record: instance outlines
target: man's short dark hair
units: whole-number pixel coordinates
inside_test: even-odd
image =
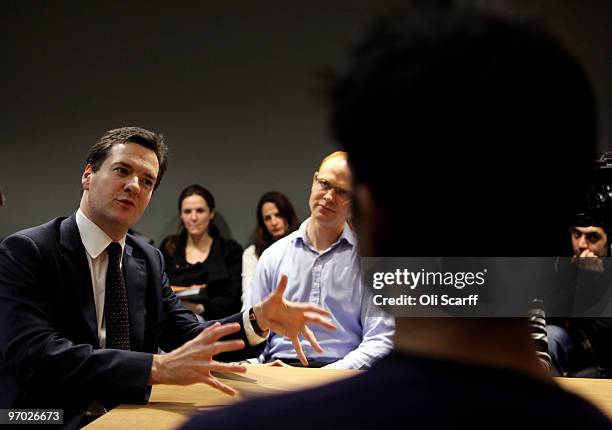
[[[444,2],[421,2],[411,10],[378,19],[353,50],[348,70],[342,73],[331,90],[332,130],[334,137],[349,154],[357,183],[368,184],[380,213],[384,214],[386,222],[376,234],[379,241],[377,252],[392,255],[556,255],[565,246],[568,228],[583,196],[590,165],[594,155],[597,128],[594,99],[583,70],[553,38],[528,23],[467,7],[440,4]],[[538,241],[525,241],[525,228],[540,226]]]
[[[163,135],[155,133],[139,127],[122,127],[115,129],[109,130],[91,147],[86,160],[87,164],[91,165],[94,172],[98,170],[104,161],[108,156],[113,146],[118,144],[133,143],[138,144],[155,152],[159,165],[159,170],[154,190],[158,188],[167,167],[167,147],[164,141]]]

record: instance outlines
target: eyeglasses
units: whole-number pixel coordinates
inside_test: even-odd
[[[333,190],[335,194],[341,201],[346,202],[352,200],[352,192],[338,187],[333,186],[329,181],[323,178],[316,177],[316,181],[320,190],[326,192],[330,190]]]

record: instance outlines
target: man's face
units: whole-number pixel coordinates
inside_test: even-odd
[[[607,256],[607,248],[608,238],[603,228],[594,226],[589,226],[587,227],[572,227],[571,232],[572,246],[575,257],[585,257],[590,256],[603,257]]]
[[[347,161],[340,157],[334,157],[322,164],[319,171],[314,174],[309,203],[312,218],[316,220],[319,225],[333,228],[338,227],[344,224],[348,218],[351,206],[352,192],[352,179]]]
[[[81,209],[87,216],[110,236],[116,240],[124,235],[128,229],[135,225],[141,217],[150,200],[159,170],[159,165],[157,157],[154,151],[135,143],[115,144],[97,172],[93,172],[91,165],[87,165],[82,177],[84,193],[81,202]]]

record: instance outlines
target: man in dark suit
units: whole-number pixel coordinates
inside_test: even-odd
[[[583,72],[573,59],[549,36],[527,24],[492,13],[440,1],[415,1],[415,7],[377,20],[353,52],[349,68],[336,83],[331,92],[332,129],[335,138],[348,153],[354,170],[355,222],[363,255],[379,257],[556,256],[566,236],[576,197],[582,195],[581,180],[586,179],[596,141],[594,101]],[[395,351],[357,377],[315,389],[271,398],[261,398],[199,416],[184,428],[222,429],[249,423],[250,428],[283,429],[388,428],[489,428],[499,425],[511,428],[610,428],[610,420],[586,401],[559,388],[536,358],[526,318],[396,318]],[[537,238],[530,236],[537,226]]]
[[[142,215],[166,168],[166,147],[161,136],[140,128],[126,127],[109,131],[91,148],[82,178],[83,193],[78,211],[68,218],[57,218],[43,225],[19,232],[6,238],[0,246],[0,408],[63,408],[67,426],[77,425],[86,410],[93,413],[123,403],[146,403],[152,384],[187,384],[202,382],[229,394],[235,391],[214,378],[210,372],[245,372],[244,366],[216,361],[211,357],[223,353],[224,360],[255,356],[264,344],[269,328],[295,339],[306,329],[305,323],[316,323],[334,329],[323,317],[327,312],[317,307],[287,302],[282,297],[287,281],[285,277],[272,295],[249,310],[216,323],[199,324],[193,314],[178,303],[164,272],[163,259],[158,250],[127,233]],[[159,348],[169,353],[159,355]]]

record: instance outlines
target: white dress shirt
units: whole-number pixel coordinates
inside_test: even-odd
[[[86,216],[79,208],[76,213],[76,222],[82,242],[85,248],[91,276],[97,321],[99,343],[101,348],[105,348],[106,344],[106,334],[104,318],[104,306],[105,296],[106,276],[108,265],[108,255],[106,249],[112,240],[105,232]],[[267,339],[267,332],[265,337],[261,337],[256,334],[250,322],[247,309],[242,316],[245,332],[250,345],[254,346],[259,344]],[[122,248],[122,255],[120,261],[120,267],[122,267],[124,249],[126,237],[125,236],[118,241]]]
[[[91,276],[97,321],[99,343],[101,348],[105,348],[106,342],[106,334],[104,318],[104,309],[106,278],[106,274],[108,266],[108,255],[106,249],[113,240],[99,227],[85,216],[79,208],[76,214],[76,222],[82,242],[85,248]],[[122,249],[122,253],[120,261],[120,267],[122,267],[123,256],[123,252],[125,245],[125,235],[119,242]]]
[[[283,274],[288,276],[289,282],[285,295],[289,300],[317,305],[330,311],[332,322],[337,326],[337,330],[331,331],[315,324],[310,328],[325,351],[319,354],[305,339],[300,339],[304,353],[309,359],[333,362],[325,367],[340,369],[367,369],[393,349],[394,319],[381,312],[372,302],[363,299],[364,289],[359,251],[356,235],[346,223],[340,236],[327,250],[319,251],[313,246],[307,235],[309,217],[298,230],[277,241],[265,250],[260,257],[250,288],[245,307],[249,307],[268,296],[278,284]],[[297,355],[291,341],[287,338],[272,333],[259,361],[267,361],[271,359],[296,359]]]

